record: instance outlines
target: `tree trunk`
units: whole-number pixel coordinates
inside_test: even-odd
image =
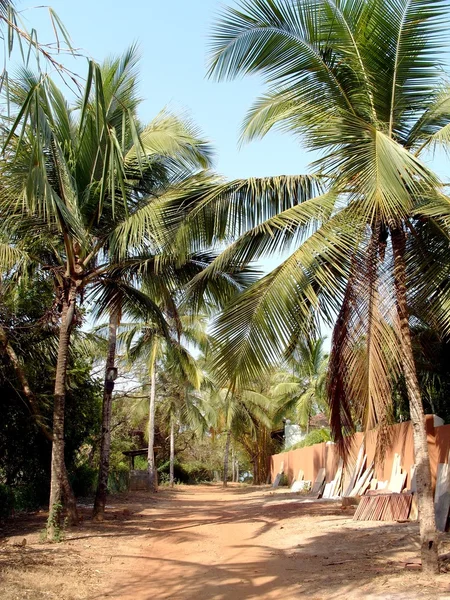
[[[49,512],[47,528],[47,536],[50,541],[58,537],[61,526],[63,489],[65,477],[64,446],[64,427],[66,383],[67,367],[71,332],[74,318],[76,301],[76,286],[71,282],[65,286],[63,292],[62,309],[54,392],[53,431]]]
[[[4,347],[6,353],[14,369],[22,388],[22,392],[27,400],[32,413],[37,423],[45,437],[53,443],[53,435],[44,421],[40,412],[35,396],[31,389],[24,369],[14,349],[10,343],[8,337],[4,328],[0,326],[0,342]],[[62,484],[64,497],[68,515],[69,523],[74,524],[78,523],[78,514],[75,497],[69,481],[65,465],[63,462]]]
[[[393,228],[391,232],[394,260],[394,276],[397,314],[399,322],[403,369],[409,401],[410,412],[413,429],[413,435],[416,470],[417,492],[419,516],[422,568],[424,572],[439,573],[438,544],[438,535],[436,529],[430,465],[423,407],[413,354],[407,300],[405,254],[405,235],[403,229]]]
[[[231,439],[231,431],[229,430],[228,429],[227,433],[225,449],[224,458],[224,462],[223,483],[223,487],[227,487],[228,473],[229,455]]]
[[[105,376],[103,396],[102,417],[102,424],[98,483],[93,511],[93,521],[103,521],[104,517],[107,496],[107,492],[110,458],[111,430],[112,400],[113,382],[106,381],[108,373],[115,365],[117,334],[117,330],[119,322],[119,312],[117,308],[113,308],[110,313],[109,324],[109,330],[108,351],[105,369]]]
[[[172,417],[171,421],[170,436],[170,464],[169,468],[170,486],[172,489],[174,486],[174,470],[175,448],[175,429],[174,420]]]
[[[62,489],[64,501],[64,505],[66,509],[68,522],[69,525],[78,525],[79,519],[77,507],[76,500],[72,487],[68,478],[68,475],[65,463],[63,463],[62,480]]]
[[[155,419],[155,408],[156,386],[156,377],[155,368],[156,364],[157,342],[154,341],[151,349],[149,363],[150,384],[149,405],[148,443],[148,481],[150,491],[155,492],[157,491],[157,481],[156,468],[154,454]]]

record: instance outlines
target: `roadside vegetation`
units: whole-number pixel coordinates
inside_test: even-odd
[[[370,0],[330,1],[247,0],[224,10],[211,27],[209,76],[219,80],[258,73],[267,91],[250,107],[242,128],[242,141],[264,136],[275,127],[298,137],[302,147],[321,155],[306,174],[227,181],[214,172],[213,149],[206,135],[192,122],[164,109],[148,123],[141,123],[138,87],[139,63],[135,47],[98,62],[90,59],[81,78],[59,67],[53,80],[41,66],[54,58],[17,24],[12,4],[0,1],[3,33],[28,44],[32,51],[17,76],[4,77],[2,92],[9,111],[2,117],[0,169],[0,389],[3,410],[0,425],[0,519],[6,519],[12,512],[48,506],[47,540],[56,539],[66,521],[78,522],[76,497],[94,497],[93,518],[104,520],[108,492],[128,489],[132,469],[147,471],[149,489],[156,493],[158,486],[217,481],[268,483],[270,456],[282,449],[285,421],[298,425],[305,437],[293,448],[333,439],[345,456],[347,435],[405,420],[413,422],[423,570],[438,571],[438,550],[424,414],[436,413],[450,423],[449,269],[450,201],[447,184],[432,169],[431,153],[448,150],[450,139],[450,90],[444,52],[448,7],[445,1]],[[265,257],[280,257],[280,265],[265,275],[258,266]],[[50,15],[65,40],[66,30],[55,14]],[[64,85],[68,78],[76,82],[75,98]]]

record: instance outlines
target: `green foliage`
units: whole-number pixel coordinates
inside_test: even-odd
[[[331,441],[331,435],[330,430],[325,428],[313,430],[307,434],[303,440],[295,444],[286,450],[293,450],[329,441]]]
[[[85,463],[76,467],[71,478],[72,489],[76,497],[85,497],[93,495],[97,487],[98,469],[92,467]]]
[[[446,0],[358,0],[346,2],[292,2],[288,0],[245,0],[223,10],[213,29],[210,74],[221,80],[255,73],[265,81],[266,91],[249,110],[243,126],[243,138],[249,140],[266,135],[274,127],[301,138],[303,149],[319,153],[313,165],[317,178],[326,177],[326,189],[308,186],[288,205],[274,205],[264,197],[264,209],[256,208],[223,256],[222,263],[235,252],[244,261],[249,257],[268,255],[282,247],[290,256],[231,302],[217,321],[213,334],[217,341],[217,371],[222,382],[230,380],[242,388],[289,352],[293,341],[317,337],[321,323],[334,327],[328,384],[331,429],[337,442],[357,428],[368,429],[385,424],[392,413],[391,388],[414,365],[406,340],[413,322],[411,315],[432,326],[440,336],[450,333],[450,251],[450,203],[446,187],[429,165],[425,151],[441,147],[448,150],[450,142],[450,90],[446,57],[449,4]],[[407,389],[413,416],[422,411],[415,384]],[[427,401],[434,402],[435,386]]]
[[[114,493],[124,492],[128,489],[129,481],[129,470],[126,468],[119,470],[110,470],[108,478],[108,488],[109,492]]]
[[[280,478],[279,485],[279,486],[284,487],[288,486],[289,485],[289,481],[287,475],[284,473],[282,473]]]
[[[0,522],[8,518],[12,513],[14,509],[14,496],[13,492],[10,487],[0,483]]]
[[[53,386],[55,367],[55,349],[57,330],[54,324],[56,316],[52,306],[53,286],[52,281],[38,275],[22,279],[14,288],[6,275],[3,279],[4,289],[9,290],[0,299],[0,326],[6,331],[11,345],[17,354],[32,391],[33,404],[26,395],[21,381],[7,353],[0,351],[0,392],[2,399],[2,418],[0,422],[0,482],[7,484],[14,494],[15,510],[34,510],[48,502],[50,472],[51,443],[47,436],[51,430]],[[74,344],[68,360],[68,377],[66,435],[65,453],[70,477],[76,465],[78,450],[83,443],[92,439],[98,430],[100,422],[101,386],[91,376],[92,358],[79,348],[77,340],[84,334],[75,331]]]

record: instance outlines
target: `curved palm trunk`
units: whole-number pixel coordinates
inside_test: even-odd
[[[150,385],[149,404],[148,444],[148,477],[149,489],[153,492],[157,492],[157,480],[156,467],[154,453],[155,416],[156,379],[155,368],[156,364],[157,344],[154,340],[151,350],[149,362]]]
[[[415,455],[421,550],[422,566],[423,571],[439,573],[438,550],[438,535],[436,529],[433,497],[425,418],[419,385],[414,361],[409,323],[406,288],[405,245],[405,235],[402,229],[391,229],[392,243],[394,255],[394,274],[397,310],[400,329],[401,344],[403,367],[409,402],[410,412],[413,429],[414,451]]]
[[[224,458],[223,482],[223,487],[227,486],[228,475],[229,457],[231,438],[231,431],[229,430],[228,429],[227,433],[225,449]]]
[[[175,429],[174,420],[172,417],[171,421],[170,436],[170,458],[169,473],[169,477],[170,487],[174,487],[174,471],[175,449]]]
[[[112,400],[113,385],[107,379],[107,375],[110,369],[114,367],[115,363],[117,336],[117,331],[119,320],[119,310],[113,309],[110,314],[109,325],[109,330],[108,351],[105,369],[105,375],[102,412],[102,425],[98,482],[93,511],[93,519],[97,521],[103,521],[107,496],[107,492],[110,458],[111,430]]]
[[[75,284],[69,282],[63,292],[63,301],[60,330],[54,392],[53,431],[49,512],[47,527],[47,536],[49,540],[56,538],[61,527],[63,488],[67,489],[68,483],[65,467],[64,454],[64,423],[66,382],[67,368],[70,339],[74,318],[77,292]]]

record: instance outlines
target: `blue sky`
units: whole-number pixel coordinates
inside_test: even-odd
[[[274,132],[259,141],[239,147],[238,142],[240,125],[245,114],[255,98],[265,90],[258,77],[246,77],[235,81],[218,83],[206,78],[208,55],[208,38],[215,18],[224,4],[230,4],[232,0],[131,0],[127,5],[117,0],[51,0],[50,4],[69,30],[73,44],[85,55],[100,61],[109,55],[122,53],[130,44],[138,43],[141,54],[141,94],[143,99],[140,115],[143,122],[151,120],[162,108],[167,107],[179,113],[187,113],[212,143],[216,151],[216,170],[228,178],[305,173],[313,157],[303,150],[299,141],[288,135]],[[54,39],[47,8],[35,8],[36,2],[25,0],[17,0],[16,5],[28,26],[38,29],[40,42],[50,42]],[[439,175],[448,182],[448,158],[441,156],[429,161]],[[82,58],[67,64],[81,76],[86,72],[86,62]],[[281,261],[281,257],[273,257],[263,261],[264,270],[269,270]]]
[[[223,4],[217,0],[131,0],[129,9],[117,0],[51,0],[51,5],[68,29],[74,46],[80,48],[83,53],[99,61],[111,54],[119,54],[131,44],[137,41],[141,54],[141,92],[144,100],[140,113],[143,121],[150,121],[165,105],[177,112],[186,112],[198,125],[216,149],[216,169],[228,178],[303,173],[311,160],[293,137],[275,132],[264,139],[238,148],[239,128],[246,111],[253,101],[264,89],[256,76],[231,82],[219,83],[206,78],[208,51],[208,35],[215,17]],[[46,9],[29,8],[21,13],[29,26],[35,26],[42,42],[52,41],[54,37]],[[71,66],[81,74],[85,72],[85,62],[81,59]],[[36,6],[33,2],[23,0],[16,5],[20,9]]]
[[[141,92],[143,100],[140,113],[144,122],[152,119],[164,106],[178,113],[186,113],[197,123],[216,150],[216,169],[228,178],[305,173],[313,157],[303,150],[299,141],[288,135],[274,132],[263,139],[240,147],[238,143],[240,125],[245,114],[255,98],[264,91],[261,81],[256,76],[220,83],[206,78],[208,55],[208,38],[215,19],[223,6],[232,2],[216,0],[131,0],[129,11],[119,0],[52,0],[50,4],[69,30],[74,47],[80,48],[82,53],[99,61],[111,54],[120,54],[131,44],[138,43],[141,54]],[[28,27],[34,26],[38,30],[41,42],[52,42],[54,38],[47,8],[34,8],[37,3],[27,0],[16,0]],[[441,177],[449,181],[447,157],[429,157],[433,167]],[[70,66],[81,75],[86,71],[84,59],[79,59]]]

